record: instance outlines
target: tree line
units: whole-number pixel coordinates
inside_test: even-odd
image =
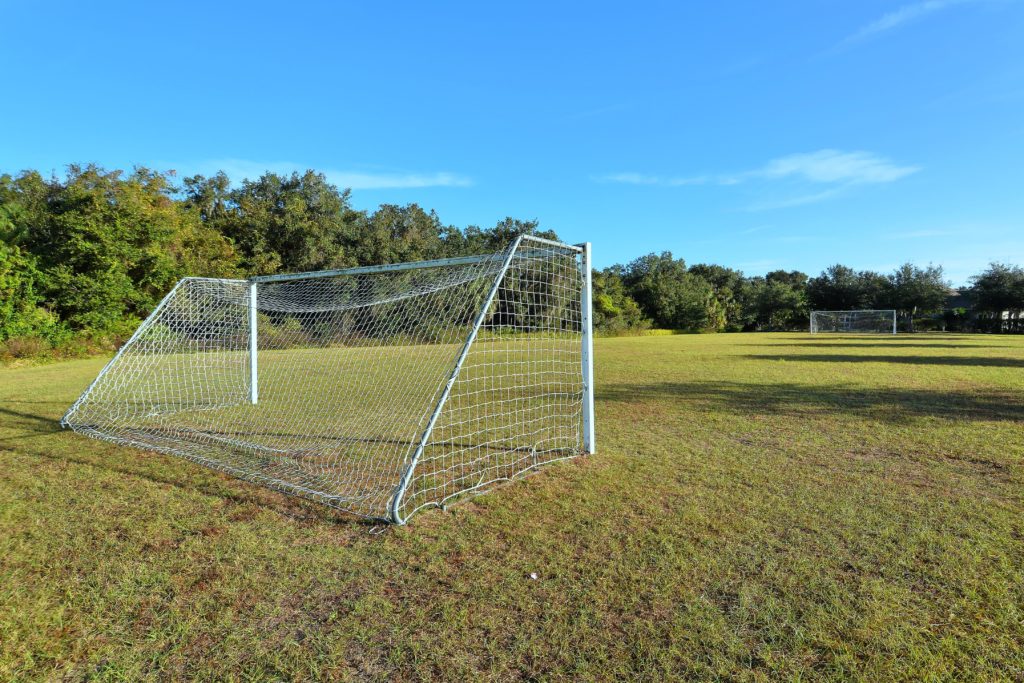
[[[370,212],[352,208],[350,190],[337,188],[315,171],[285,175],[270,173],[234,185],[224,173],[178,178],[175,173],[136,168],[130,172],[71,164],[63,176],[45,177],[36,171],[0,175],[0,341],[7,355],[27,355],[53,349],[74,353],[111,348],[127,337],[178,279],[185,276],[236,277],[438,258],[497,251],[523,232],[557,240],[555,232],[539,228],[538,222],[508,218],[488,228],[445,225],[436,213],[418,206],[385,204]],[[940,267],[906,265],[886,275],[835,265],[815,278],[796,271],[778,271],[754,278],[720,265],[690,265],[666,252],[594,272],[595,323],[600,332],[623,333],[655,327],[692,331],[767,330],[804,329],[810,309],[896,308],[909,327],[922,316],[941,313],[950,292]],[[1019,330],[1024,300],[1024,272],[1018,267],[995,263],[972,280],[973,315],[953,313],[948,325]],[[1010,311],[1010,325],[1003,322],[1004,311]]]
[[[941,329],[949,331],[1024,332],[1024,268],[995,262],[971,279],[971,286],[964,292],[956,292],[944,278],[941,266],[920,267],[908,262],[886,274],[870,271],[857,271],[840,263],[829,267],[815,278],[798,271],[777,270],[762,276],[747,277],[740,271],[713,264],[688,265],[668,252],[646,255],[626,265],[615,265],[594,274],[595,319],[600,329],[613,333],[653,327],[706,332],[807,330],[811,310],[895,309],[901,330]]]
[[[472,226],[461,229],[442,223],[438,215],[415,204],[402,206],[386,204],[371,213],[352,208],[349,190],[340,190],[315,171],[285,175],[270,173],[233,185],[224,173],[177,178],[174,173],[137,168],[130,172],[71,164],[63,177],[46,177],[35,171],[0,175],[0,340],[9,355],[31,355],[53,348],[72,354],[112,348],[125,339],[182,276],[237,277],[419,260],[492,252],[503,248],[521,232],[556,240],[557,234],[539,229],[537,222],[508,218],[487,229]]]

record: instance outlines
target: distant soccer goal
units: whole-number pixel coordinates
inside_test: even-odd
[[[440,505],[461,494],[482,490],[553,461],[594,451],[590,246],[565,244],[521,235],[502,253],[320,272],[257,277],[247,280],[187,278],[177,284],[63,417],[62,424],[84,434],[121,444],[174,454],[254,482],[364,516],[402,523],[421,508]]]
[[[846,311],[812,311],[810,317],[810,333],[830,332],[853,333],[880,333],[893,334],[897,333],[895,310],[850,310]]]

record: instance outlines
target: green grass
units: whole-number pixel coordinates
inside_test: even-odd
[[[180,459],[119,447],[58,430],[57,419],[104,363],[103,358],[0,370],[0,680],[217,679],[577,680],[693,678],[743,680],[1023,680],[1024,662],[1024,338],[940,335],[873,337],[739,334],[606,339],[597,341],[598,455],[561,464],[448,510],[421,513],[406,527],[385,529],[226,477]]]

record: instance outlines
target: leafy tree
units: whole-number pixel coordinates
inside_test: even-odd
[[[805,273],[798,271],[775,270],[766,274],[765,281],[770,283],[775,282],[787,285],[795,289],[804,290],[808,281],[808,277]]]
[[[864,308],[866,298],[862,281],[854,270],[846,266],[837,264],[827,268],[822,274],[817,277],[809,279],[807,283],[807,296],[810,307],[816,310],[850,310]]]
[[[26,174],[21,180],[19,240],[35,255],[41,272],[46,304],[73,328],[101,331],[122,331],[147,313],[180,276],[179,265],[170,248],[186,217],[172,198],[173,188],[165,175],[139,167],[125,178],[120,170],[108,172],[96,166],[74,166],[69,167],[65,180],[41,181],[37,174]]]
[[[872,271],[859,271],[858,276],[861,289],[863,306],[872,309],[892,309],[897,308],[894,299],[894,293],[891,277]]]
[[[231,242],[225,236],[212,226],[199,220],[197,216],[189,216],[186,209],[186,216],[168,246],[169,251],[176,261],[179,276],[189,276],[234,278],[241,277],[243,273],[239,260],[239,256]]]
[[[460,253],[473,254],[492,252],[506,248],[517,237],[521,234],[527,234],[547,239],[558,240],[558,236],[554,231],[544,230],[539,230],[539,222],[535,220],[524,221],[508,217],[498,223],[491,229],[483,230],[476,226],[470,226],[466,228]]]
[[[43,299],[41,291],[42,273],[37,269],[34,257],[7,241],[14,226],[0,210],[0,343],[13,337],[30,336],[40,337],[53,343],[62,335],[63,329],[57,317],[41,306]]]
[[[185,178],[183,184],[184,202],[185,206],[195,211],[203,223],[216,229],[226,235],[231,229],[227,224],[235,218],[236,207],[233,202],[230,180],[225,173],[219,172],[210,178],[199,175]]]
[[[725,328],[736,332],[753,323],[752,317],[749,313],[748,291],[749,282],[744,276],[742,272],[714,264],[697,264],[689,268],[690,273],[703,279],[711,285],[719,307],[724,313],[726,320]]]
[[[653,253],[633,261],[625,270],[624,281],[643,312],[659,326],[692,331],[719,330],[725,326],[725,313],[718,301],[711,285],[703,279],[689,272],[683,260],[673,258],[671,252],[664,252],[659,255]]]
[[[416,204],[402,206],[385,204],[360,224],[350,243],[349,250],[359,265],[373,265],[445,257],[453,245],[449,244],[454,229],[443,226],[435,211],[426,212]],[[462,249],[460,244],[455,246],[455,250]]]
[[[779,277],[772,278],[770,273],[765,279],[755,278],[750,281],[749,314],[753,319],[754,328],[760,330],[786,330],[805,326],[808,314],[804,287],[792,284],[793,280]]]
[[[987,320],[987,327],[994,331],[1000,331],[1006,328],[1022,327],[1021,319],[1024,314],[1024,268],[1016,266],[994,262],[983,272],[972,277],[970,293],[976,308]],[[1004,314],[1010,317],[1004,322]]]
[[[244,180],[238,188],[229,191],[226,176],[219,174],[209,179],[197,175],[185,181],[186,204],[231,241],[241,257],[243,270],[249,274],[263,274],[281,271],[307,271],[355,265],[356,260],[346,247],[352,243],[365,216],[349,206],[350,190],[340,191],[328,182],[324,175],[311,171],[283,176],[268,172],[256,180]]]
[[[896,270],[889,278],[890,298],[888,307],[895,308],[899,316],[908,319],[910,332],[914,330],[913,317],[918,314],[934,313],[942,310],[944,304],[950,293],[950,284],[944,280],[941,266],[928,266],[923,269],[906,262]]]
[[[601,332],[614,333],[649,328],[651,323],[644,315],[636,301],[630,296],[622,278],[621,267],[614,267],[599,271],[593,271],[593,294],[594,329]]]

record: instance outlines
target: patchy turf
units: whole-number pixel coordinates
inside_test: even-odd
[[[384,529],[261,489],[175,458],[118,447],[60,431],[56,420],[104,363],[91,360],[0,370],[0,679],[452,679],[729,679],[1024,679],[1024,338],[939,335],[872,337],[788,335],[707,335],[610,339],[597,342],[599,455],[549,467],[535,476],[441,512],[422,513],[408,527]]]

